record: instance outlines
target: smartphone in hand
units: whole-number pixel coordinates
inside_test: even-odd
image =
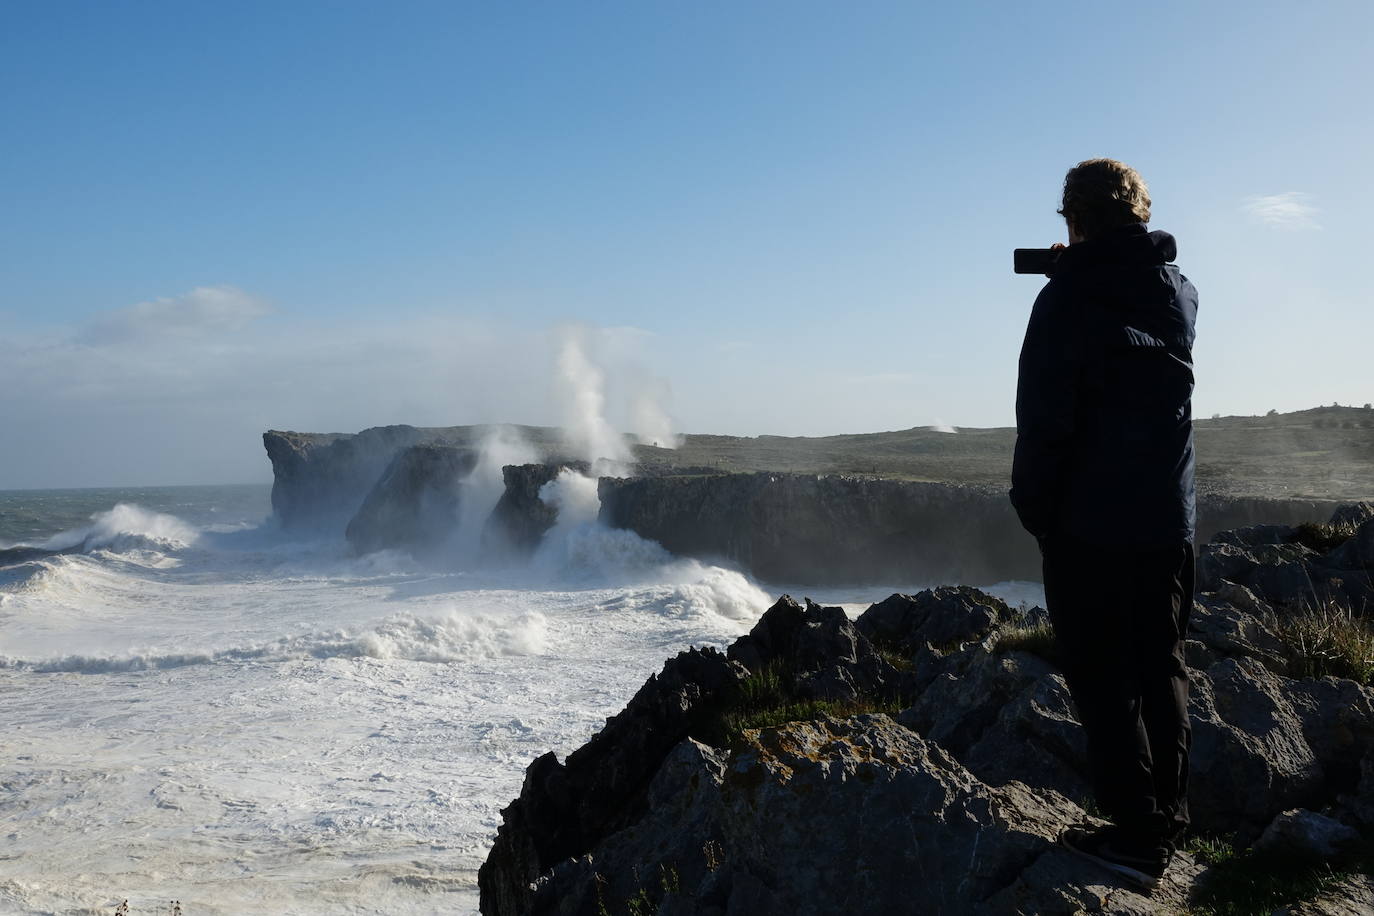
[[[1018,274],[1038,274],[1048,276],[1053,275],[1055,265],[1063,248],[1018,248],[1013,251],[1014,272]]]

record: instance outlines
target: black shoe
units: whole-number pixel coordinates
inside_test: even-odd
[[[1142,889],[1150,891],[1156,887],[1169,866],[1173,850],[1167,845],[1141,846],[1127,842],[1118,830],[1109,827],[1096,830],[1086,830],[1082,828],[1070,828],[1060,835],[1060,844],[1071,851],[1102,866]]]

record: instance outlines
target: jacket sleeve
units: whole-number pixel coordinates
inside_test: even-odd
[[[1016,404],[1017,432],[1010,497],[1024,528],[1039,539],[1051,531],[1063,492],[1074,437],[1084,359],[1084,329],[1064,286],[1053,280],[1044,287],[1034,304],[1020,355]]]

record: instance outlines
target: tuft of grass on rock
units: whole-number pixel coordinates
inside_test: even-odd
[[[1328,524],[1305,522],[1296,526],[1293,541],[1308,547],[1320,554],[1326,554],[1339,547],[1356,534],[1358,526],[1351,522]]]
[[[1052,625],[1047,621],[1032,624],[1007,626],[1000,629],[993,650],[998,654],[1020,651],[1037,656],[1057,667],[1061,667],[1059,652]]]
[[[896,650],[878,645],[877,650],[880,656],[887,662],[899,671],[911,671],[916,667],[913,659]]]
[[[1184,849],[1209,868],[1194,890],[1187,912],[1188,916],[1248,916],[1271,913],[1284,906],[1314,899],[1357,873],[1369,873],[1374,864],[1370,848],[1365,846],[1335,861],[1313,861],[1287,855],[1235,849],[1229,838],[1197,836],[1186,842]]]
[[[862,696],[852,700],[839,701],[804,698],[797,695],[794,674],[785,666],[776,662],[752,674],[741,683],[737,692],[695,736],[717,747],[736,747],[743,741],[744,731],[778,726],[789,722],[814,720],[825,716],[842,717],[872,713],[895,715],[910,704],[900,697]]]
[[[1374,621],[1344,603],[1331,598],[1318,605],[1307,605],[1272,619],[1270,623],[1275,633],[1285,646],[1290,676],[1301,678],[1338,677],[1351,679],[1366,685],[1374,685]]]
[[[1183,845],[1182,849],[1206,866],[1217,866],[1233,860],[1236,855],[1233,842],[1229,837],[1199,834],[1190,836]]]

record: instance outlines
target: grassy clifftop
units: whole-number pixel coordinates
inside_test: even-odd
[[[961,428],[953,434],[920,427],[900,431],[818,437],[688,435],[676,451],[637,445],[636,455],[647,468],[712,468],[723,472],[774,471],[868,475],[905,479],[1005,486],[1009,479],[1015,436],[1014,428]],[[1350,499],[1374,498],[1374,408],[1324,407],[1269,416],[1204,418],[1196,421],[1199,485],[1204,492],[1239,496]]]

